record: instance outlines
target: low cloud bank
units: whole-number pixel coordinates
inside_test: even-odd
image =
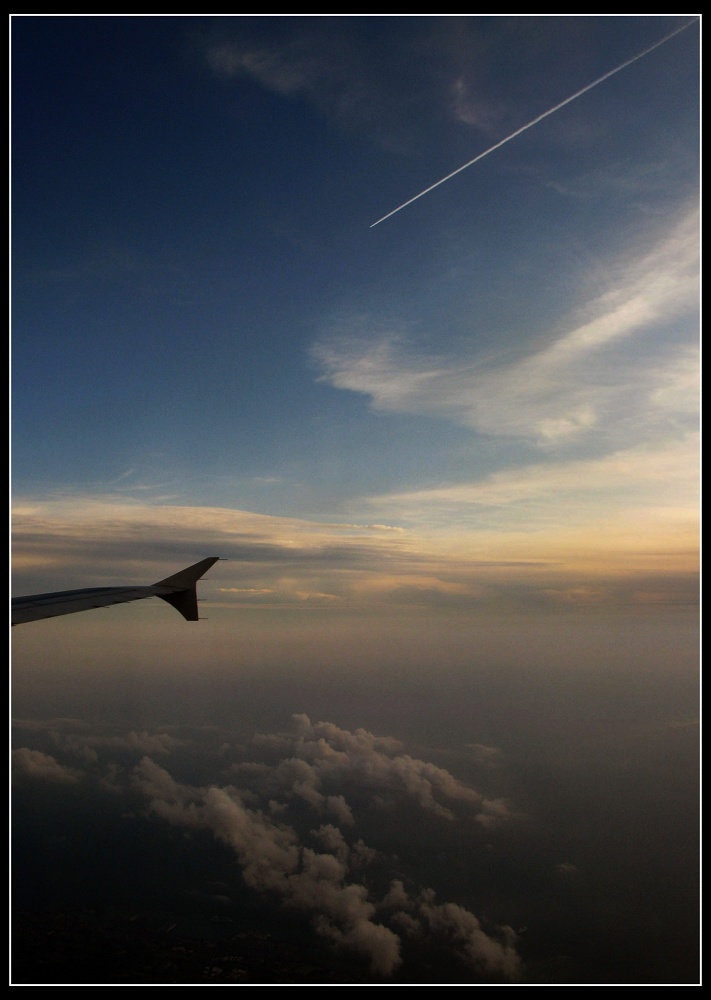
[[[352,731],[294,714],[290,732],[256,734],[247,744],[225,744],[209,751],[212,771],[221,777],[213,783],[195,784],[178,777],[190,754],[189,740],[166,733],[132,733],[127,737],[81,732],[60,723],[45,735],[79,769],[41,751],[23,747],[15,752],[15,768],[21,781],[86,782],[87,788],[109,790],[151,816],[183,829],[207,831],[233,851],[246,886],[270,900],[307,915],[316,934],[333,945],[365,958],[374,977],[390,977],[405,963],[407,948],[436,948],[472,969],[472,977],[514,982],[522,974],[515,933],[510,926],[485,926],[473,912],[454,902],[440,902],[434,889],[402,877],[402,862],[413,849],[411,825],[444,841],[462,828],[494,830],[513,816],[504,799],[489,799],[441,767],[407,754],[398,740],[359,729]],[[161,765],[152,758],[160,752]]]

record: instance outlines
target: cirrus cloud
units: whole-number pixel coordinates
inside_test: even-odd
[[[376,410],[436,417],[464,425],[482,434],[527,440],[547,449],[562,447],[593,432],[610,442],[655,437],[672,432],[680,422],[695,421],[694,390],[698,388],[697,340],[673,343],[661,351],[654,341],[658,325],[673,318],[682,328],[694,325],[698,307],[698,213],[694,207],[673,226],[628,253],[626,260],[608,262],[607,290],[590,298],[552,332],[519,346],[516,357],[485,358],[477,356],[416,353],[401,331],[362,336],[363,319],[355,336],[341,332],[314,345],[312,352],[323,382],[368,396]]]

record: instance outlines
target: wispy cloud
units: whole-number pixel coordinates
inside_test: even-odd
[[[302,27],[281,43],[273,38],[269,43],[238,37],[208,43],[205,52],[207,63],[215,74],[225,79],[252,79],[266,89],[287,98],[304,100],[316,108],[323,116],[345,128],[376,132],[382,127],[386,104],[372,100],[377,84],[373,76],[374,66],[368,74],[362,72],[362,53],[354,39],[331,24],[327,39],[318,29]],[[390,102],[397,103],[396,94],[390,92]],[[382,83],[386,88],[389,81],[384,77]]]
[[[689,433],[677,440],[657,445],[645,445],[616,451],[602,457],[538,463],[490,474],[475,481],[371,497],[368,502],[392,516],[409,516],[417,520],[419,515],[433,523],[461,525],[468,520],[482,529],[529,532],[550,528],[564,530],[604,523],[609,531],[617,524],[641,518],[650,523],[656,520],[669,522],[695,516],[698,505],[699,474],[698,469],[699,442],[697,433]],[[635,537],[629,524],[629,537]]]
[[[696,211],[689,212],[672,230],[657,236],[653,244],[638,248],[636,259],[609,263],[607,291],[590,298],[541,342],[540,337],[521,344],[516,358],[482,358],[476,354],[430,355],[415,352],[401,333],[371,338],[343,335],[321,341],[312,350],[323,380],[334,386],[367,395],[377,410],[432,416],[468,426],[482,434],[518,438],[549,448],[560,447],[590,435],[621,442],[667,433],[687,417],[698,378],[695,363],[697,346],[682,337],[662,349],[655,340],[659,324],[676,319],[682,327],[691,325],[698,305],[698,235]]]
[[[596,79],[536,117],[470,160],[387,214],[372,224],[372,228],[390,217],[463,171],[472,166],[510,141],[517,137],[592,89],[657,48],[690,25],[686,25],[676,29],[670,34],[646,49]]]
[[[327,24],[314,22],[293,25],[287,40],[252,38],[238,25],[229,36],[207,39],[203,45],[205,60],[214,74],[226,80],[250,79],[275,94],[309,103],[324,118],[347,131],[363,132],[383,147],[413,152],[432,128],[446,127],[455,122],[485,130],[505,112],[500,98],[492,100],[481,85],[482,67],[487,45],[475,23],[455,18],[428,22],[426,31],[415,21],[403,22],[394,29],[384,26],[381,34],[361,38],[354,21],[346,27],[335,18]]]
[[[695,433],[679,441],[618,451],[598,459],[538,463],[492,474],[477,481],[370,498],[370,503],[388,517],[400,517],[424,533],[440,536],[438,551],[484,559],[487,554],[498,559],[501,570],[477,568],[479,581],[501,587],[504,594],[515,579],[532,585],[535,592],[557,605],[696,603],[698,596],[699,508],[699,441]],[[521,565],[505,580],[503,567],[507,557],[516,560],[532,559],[538,566],[527,574]],[[544,583],[549,575],[567,583]]]
[[[226,556],[200,584],[202,598],[222,605],[364,612],[396,607],[463,608],[513,600],[569,605],[572,595],[592,595],[590,603],[637,600],[636,594],[656,594],[656,600],[694,600],[698,542],[697,503],[697,447],[691,436],[684,447],[629,449],[599,460],[535,465],[492,475],[475,482],[361,499],[360,508],[379,511],[377,525],[320,523],[219,508],[155,505],[109,497],[66,497],[20,501],[14,516],[15,594],[29,594],[82,586],[151,582],[210,553]],[[397,531],[384,530],[384,519],[402,522]]]

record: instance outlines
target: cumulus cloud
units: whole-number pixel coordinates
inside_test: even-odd
[[[268,813],[246,806],[235,786],[191,791],[173,781],[167,772],[145,757],[136,770],[136,785],[149,799],[151,809],[168,821],[181,825],[206,827],[236,852],[246,884],[256,891],[276,894],[286,905],[313,913],[315,931],[333,942],[366,955],[375,974],[390,975],[400,964],[399,939],[393,931],[373,921],[375,907],[365,886],[348,880],[348,858],[351,850],[337,828],[326,826],[319,831],[318,838],[327,851],[319,852],[301,844],[295,830]]]
[[[62,784],[72,784],[77,782],[82,778],[82,773],[59,763],[55,757],[23,746],[12,753],[12,763],[13,781],[40,780]]]
[[[419,907],[419,912],[431,928],[450,936],[454,943],[461,946],[474,964],[487,973],[502,973],[509,979],[517,979],[521,972],[521,961],[515,949],[517,936],[510,926],[499,928],[502,933],[503,941],[497,941],[483,931],[479,920],[467,910],[453,903],[435,904],[432,891],[423,894]]]
[[[382,907],[394,910],[392,920],[410,934],[419,937],[436,936],[447,942],[453,951],[467,956],[473,966],[486,975],[500,975],[511,981],[519,979],[522,973],[522,963],[516,948],[517,936],[513,928],[507,925],[497,927],[498,936],[494,937],[484,931],[478,918],[467,909],[454,903],[437,904],[435,890],[425,889],[416,895],[409,894],[401,880],[392,880],[390,889],[383,900]]]
[[[383,808],[393,808],[404,798],[413,801],[423,810],[448,820],[454,819],[453,805],[464,803],[483,817],[499,814],[505,806],[488,802],[474,789],[459,781],[445,769],[403,753],[401,744],[391,738],[377,736],[362,729],[350,732],[327,722],[311,723],[307,716],[295,715],[294,720],[297,730],[296,736],[280,735],[257,739],[257,745],[277,746],[283,757],[271,771],[268,778],[270,791],[301,797],[317,808],[338,812],[350,823],[352,814],[342,796],[330,794],[341,786],[366,789]],[[237,774],[243,773],[239,765],[234,769]],[[264,775],[259,773],[259,780],[264,781]]]
[[[404,753],[400,742],[359,729],[351,732],[328,722],[313,723],[306,715],[295,715],[291,732],[259,734],[241,752],[262,759],[241,761],[228,770],[233,782],[199,788],[184,784],[146,755],[134,769],[132,788],[143,797],[149,812],[177,826],[206,829],[234,851],[246,885],[281,901],[284,906],[309,913],[315,932],[335,945],[366,957],[375,976],[391,976],[402,964],[403,935],[440,943],[483,975],[515,980],[520,965],[511,928],[495,927],[485,931],[477,917],[461,905],[436,903],[433,889],[409,891],[395,879],[384,893],[377,890],[378,879],[371,876],[391,863],[385,853],[370,846],[359,834],[371,810],[410,807],[448,826],[457,814],[460,822],[504,820],[511,815],[504,800],[489,800],[442,768]]]
[[[84,765],[91,765],[96,769],[101,763],[113,768],[118,766],[114,758],[118,755],[125,765],[140,756],[148,754],[162,756],[174,753],[185,745],[185,741],[167,732],[150,732],[146,731],[110,732],[108,724],[101,733],[93,732],[87,723],[76,719],[57,718],[39,723],[23,719],[13,720],[13,728],[23,739],[32,736],[42,739],[43,743],[61,755],[68,756],[79,761]],[[55,758],[43,754],[49,762]]]

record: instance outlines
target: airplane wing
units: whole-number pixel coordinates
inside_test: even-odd
[[[150,586],[134,586],[89,588],[12,598],[12,625],[34,621],[66,614],[138,600],[156,596],[170,604],[188,621],[198,621],[198,613],[196,587],[197,582],[220,557],[209,557],[173,575]]]

